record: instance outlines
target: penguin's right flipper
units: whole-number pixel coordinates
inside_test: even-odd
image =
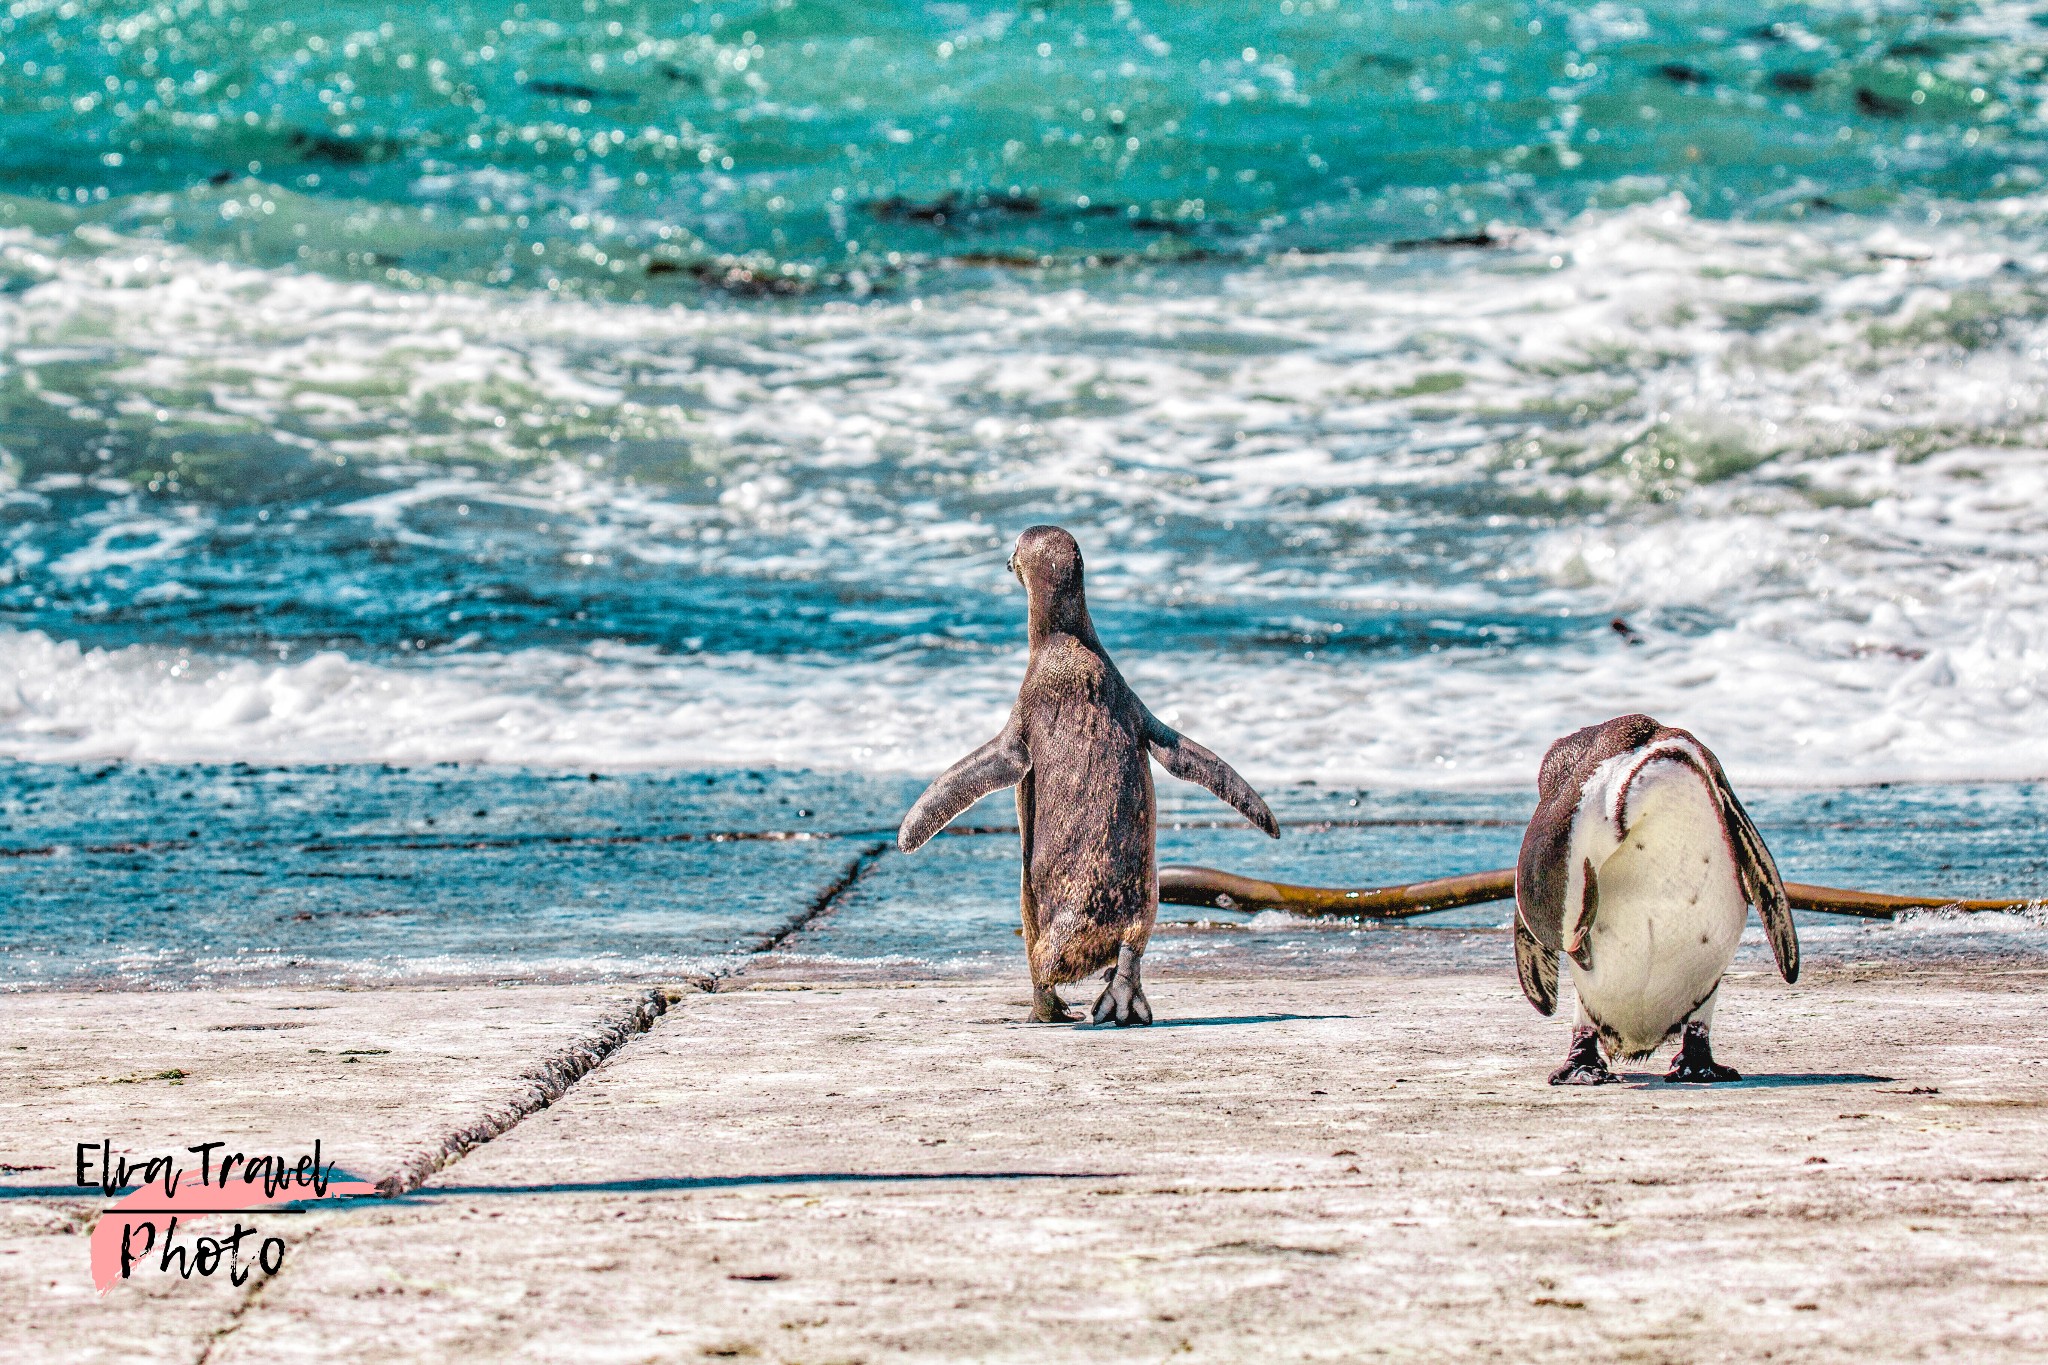
[[[1169,773],[1176,777],[1203,787],[1239,811],[1255,826],[1274,838],[1280,837],[1280,829],[1268,806],[1255,790],[1227,763],[1207,748],[1177,732],[1148,713],[1146,738],[1153,755]]]
[[[1597,919],[1599,904],[1597,875],[1590,859],[1583,859],[1580,882],[1582,889],[1580,914],[1570,937],[1564,945],[1564,950],[1582,969],[1591,970],[1593,965],[1590,937]]]
[[[903,820],[898,835],[899,849],[911,853],[982,797],[1018,783],[1029,769],[1029,755],[1020,734],[1009,728],[953,765],[924,792]]]

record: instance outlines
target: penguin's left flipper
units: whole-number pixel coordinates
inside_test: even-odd
[[[1707,1026],[1696,1021],[1689,1021],[1682,1030],[1680,1048],[1663,1078],[1666,1082],[1702,1084],[1741,1081],[1741,1074],[1732,1068],[1716,1063],[1713,1059]]]
[[[1558,1005],[1559,953],[1567,948],[1564,919],[1570,881],[1572,833],[1576,794],[1569,783],[1560,779],[1543,792],[1538,809],[1525,834],[1516,869],[1513,938],[1519,981],[1526,998],[1544,1016],[1552,1015]]]
[[[1172,729],[1146,711],[1145,716],[1147,741],[1152,754],[1169,773],[1178,778],[1203,787],[1240,812],[1255,826],[1274,838],[1280,838],[1280,829],[1274,816],[1260,795],[1227,763],[1210,750]]]
[[[1113,1022],[1119,1027],[1148,1026],[1153,1022],[1153,1017],[1141,983],[1139,965],[1140,957],[1126,944],[1120,945],[1118,965],[1105,972],[1105,987],[1092,1008],[1091,1023],[1098,1025]]]
[[[1548,1016],[1556,1011],[1559,989],[1559,965],[1557,951],[1540,940],[1525,919],[1522,908],[1519,904],[1513,923],[1513,939],[1518,977],[1525,996],[1541,1015]]]
[[[898,832],[898,847],[907,854],[914,851],[985,795],[1018,784],[1030,767],[1029,751],[1014,720],[1003,732],[957,762],[929,786],[907,814]]]
[[[1800,952],[1789,899],[1773,857],[1732,788],[1717,759],[1708,753],[1714,786],[1745,896],[1757,909],[1783,980],[1796,983],[1800,970]]]

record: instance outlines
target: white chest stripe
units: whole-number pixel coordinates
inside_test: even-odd
[[[1595,769],[1574,815],[1562,929],[1567,943],[1580,935],[1588,867],[1597,882],[1597,909],[1589,935],[1590,967],[1571,962],[1571,974],[1581,1002],[1624,1055],[1638,1055],[1659,1045],[1714,989],[1738,943],[1747,907],[1707,763],[1696,745],[1675,737],[1617,757]]]

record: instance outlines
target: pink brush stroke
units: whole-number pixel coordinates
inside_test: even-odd
[[[130,1227],[154,1220],[157,1236],[148,1256],[153,1259],[162,1253],[170,1217],[184,1209],[255,1209],[266,1205],[314,1203],[322,1199],[358,1197],[380,1193],[373,1183],[361,1181],[330,1181],[323,1196],[301,1187],[283,1189],[274,1197],[266,1194],[262,1185],[233,1181],[226,1187],[180,1182],[177,1194],[167,1197],[159,1186],[144,1186],[121,1198],[96,1224],[90,1237],[90,1261],[94,1285],[102,1296],[121,1280],[121,1253],[123,1238]],[[146,1262],[138,1256],[135,1264],[139,1267]],[[187,1225],[180,1219],[180,1232]]]

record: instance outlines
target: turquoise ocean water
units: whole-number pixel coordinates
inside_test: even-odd
[[[1550,738],[1638,708],[1694,729],[1758,790],[1901,782],[1963,823],[1994,790],[2006,829],[2030,828],[2048,758],[2048,252],[2043,251],[2047,10],[2036,4],[954,4],[99,5],[18,0],[0,8],[0,751],[61,837],[15,810],[10,847],[102,848],[99,773],[305,771],[382,810],[378,773],[458,763],[475,783],[755,771],[867,784],[855,830],[997,726],[1022,667],[1021,602],[1002,561],[1022,525],[1058,520],[1082,539],[1102,633],[1152,705],[1272,789],[1487,794],[1512,807]],[[113,962],[113,949],[50,957],[48,857],[11,859],[15,978]],[[245,930],[240,874],[176,863],[182,896]],[[115,922],[155,892],[116,877],[62,882]],[[1999,889],[2023,889],[2035,865],[2021,852],[1968,865]],[[1930,854],[1886,874],[1952,873]],[[735,831],[788,823],[726,811]]]

